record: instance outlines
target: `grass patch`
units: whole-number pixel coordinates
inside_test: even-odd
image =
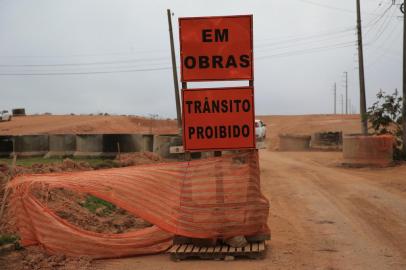
[[[60,163],[64,160],[60,158],[52,158],[34,157],[30,157],[28,158],[17,158],[17,160],[16,165],[20,166],[29,167],[33,165],[34,164],[43,164]],[[12,158],[2,158],[1,157],[0,162],[10,165],[12,164]]]
[[[15,235],[12,235],[7,234],[3,235],[0,235],[0,246],[3,245],[9,244],[13,244],[17,243],[17,242],[19,239],[19,237]]]
[[[16,166],[30,167],[34,164],[43,164],[62,163],[65,158],[53,158],[33,157],[28,157],[24,158],[17,158]],[[110,158],[78,158],[72,157],[74,158],[69,158],[74,161],[81,162],[81,161],[89,163],[90,166],[94,168],[102,168],[113,167],[113,160]],[[13,164],[12,163],[12,158],[0,158],[0,163],[5,163],[9,165]]]
[[[110,214],[116,210],[116,206],[113,204],[92,195],[88,195],[85,200],[85,202],[80,204],[83,207],[87,209],[91,212],[100,216],[106,216]]]

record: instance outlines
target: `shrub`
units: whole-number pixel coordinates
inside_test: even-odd
[[[384,91],[380,90],[377,95],[377,101],[369,108],[367,113],[368,119],[376,135],[389,134],[393,135],[395,139],[394,150],[394,159],[399,160],[406,157],[406,153],[402,153],[402,137],[403,133],[402,126],[402,98],[399,94],[397,90],[392,94],[388,94]]]

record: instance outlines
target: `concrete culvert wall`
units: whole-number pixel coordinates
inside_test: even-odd
[[[81,135],[76,135],[76,150],[74,154],[74,156],[81,157],[98,157],[103,155],[103,135],[99,134],[79,134]]]
[[[182,141],[181,136],[177,135],[155,135],[153,141],[153,152],[159,155],[164,158],[175,158],[179,157],[179,154],[170,154],[170,147],[173,146],[177,146],[182,145]]]
[[[286,134],[279,134],[279,150],[282,151],[306,151],[310,149],[310,143],[311,137],[310,135],[306,135]]]
[[[8,157],[12,154],[13,150],[13,137],[11,136],[0,136],[0,156],[3,157]]]
[[[59,134],[55,135],[49,135],[49,151],[46,155],[45,157],[59,157],[72,156],[76,150],[76,136],[72,134]]]
[[[19,156],[25,157],[38,156],[42,156],[46,154],[49,150],[49,136],[47,135],[24,135],[22,136],[16,136],[14,137],[15,143],[15,153]]]
[[[345,135],[343,141],[343,149],[344,165],[355,166],[387,166],[393,163],[393,147],[394,139],[391,135],[373,136],[368,136],[356,134],[350,135]]]
[[[143,145],[143,136],[139,134],[103,134],[103,152],[108,155],[116,155],[120,147],[120,152],[124,153],[137,152],[142,151]]]
[[[341,149],[342,147],[342,132],[321,132],[317,133],[314,133],[311,140],[311,146],[312,148],[321,149],[333,149],[331,150],[337,149]]]
[[[14,108],[16,109],[12,109],[12,115],[15,116],[25,116],[26,114],[25,109],[23,108]]]
[[[154,140],[154,135],[144,134],[146,135],[142,135],[142,146],[141,151],[153,152]]]

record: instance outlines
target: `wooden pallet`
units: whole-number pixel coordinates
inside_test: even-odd
[[[233,259],[236,257],[252,259],[264,259],[266,251],[266,245],[264,241],[259,243],[253,243],[249,244],[245,247],[241,248],[234,248],[227,245],[218,246],[210,247],[201,247],[190,244],[181,244],[173,245],[168,252],[173,260],[178,261],[182,260],[195,258],[200,259],[219,260],[228,259]]]

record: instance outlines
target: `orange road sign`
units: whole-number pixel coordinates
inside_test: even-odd
[[[252,15],[242,15],[240,16],[204,17],[197,17],[179,18],[180,36],[181,66],[181,78],[183,82],[196,81],[231,80],[253,80],[253,36],[252,29],[253,19]]]
[[[254,104],[253,87],[229,87],[231,88],[187,89],[182,89],[184,146],[186,151],[220,150],[235,149],[251,149],[255,148]]]

